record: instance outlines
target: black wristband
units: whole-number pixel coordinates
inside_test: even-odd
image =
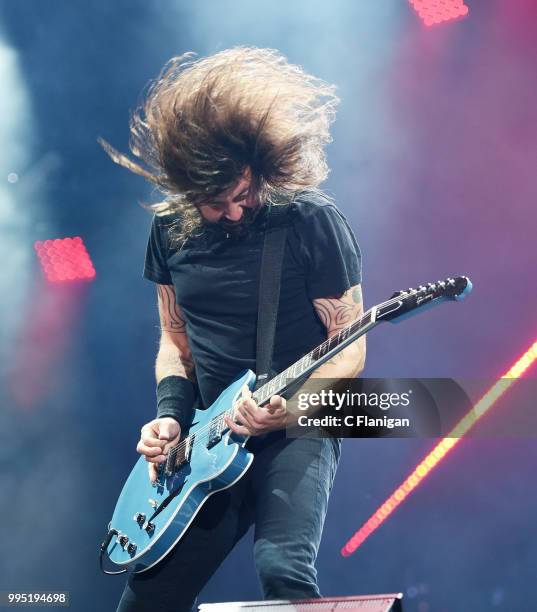
[[[158,383],[156,391],[157,399],[157,419],[168,416],[178,420],[182,430],[190,425],[192,421],[194,403],[197,395],[195,385],[187,379],[179,376],[167,376]]]

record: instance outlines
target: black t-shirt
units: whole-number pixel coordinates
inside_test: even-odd
[[[173,247],[169,235],[169,227],[174,218],[170,216],[154,216],[150,232],[143,276],[158,284],[174,285],[176,298],[183,311],[203,407],[211,405],[222,391],[247,367],[255,372],[256,333],[260,268],[266,213],[266,208],[256,218],[250,232],[243,238],[228,237],[219,227],[204,232],[203,236],[189,239],[181,249]],[[360,251],[354,235],[342,213],[326,198],[316,193],[302,192],[289,206],[287,217],[288,228],[282,269],[281,292],[279,305],[272,367],[278,373],[326,339],[326,330],[315,311],[311,300],[339,295],[362,281]]]

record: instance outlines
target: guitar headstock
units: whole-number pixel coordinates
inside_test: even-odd
[[[385,320],[393,322],[397,319],[414,314],[415,310],[447,300],[452,300],[459,301],[465,298],[469,294],[472,289],[472,284],[468,277],[463,276],[438,281],[403,291],[396,292],[389,300],[378,306],[376,320]]]

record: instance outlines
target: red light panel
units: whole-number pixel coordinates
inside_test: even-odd
[[[464,0],[408,0],[423,21],[426,26],[431,26],[443,22],[448,21],[462,17],[468,14],[469,10],[468,6],[464,4]]]
[[[62,283],[83,280],[91,280],[95,278],[96,273],[90,257],[81,237],[74,237],[72,238],[67,238],[42,241],[37,241],[34,246],[47,280],[56,283]]]

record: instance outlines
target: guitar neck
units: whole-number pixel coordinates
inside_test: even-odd
[[[336,354],[382,321],[395,322],[447,300],[461,301],[472,290],[472,283],[467,277],[461,276],[419,286],[418,289],[396,292],[390,299],[371,308],[360,318],[355,320],[322,343],[282,372],[264,384],[252,394],[258,405],[264,405],[274,394],[283,394],[294,384],[306,378],[316,369]]]
[[[315,370],[361,336],[377,325],[376,314],[380,306],[375,306],[367,311],[361,318],[355,320],[312,350],[283,371],[261,386],[253,393],[253,397],[258,405],[263,405],[275,394],[283,394],[293,385],[299,381],[305,379]]]

